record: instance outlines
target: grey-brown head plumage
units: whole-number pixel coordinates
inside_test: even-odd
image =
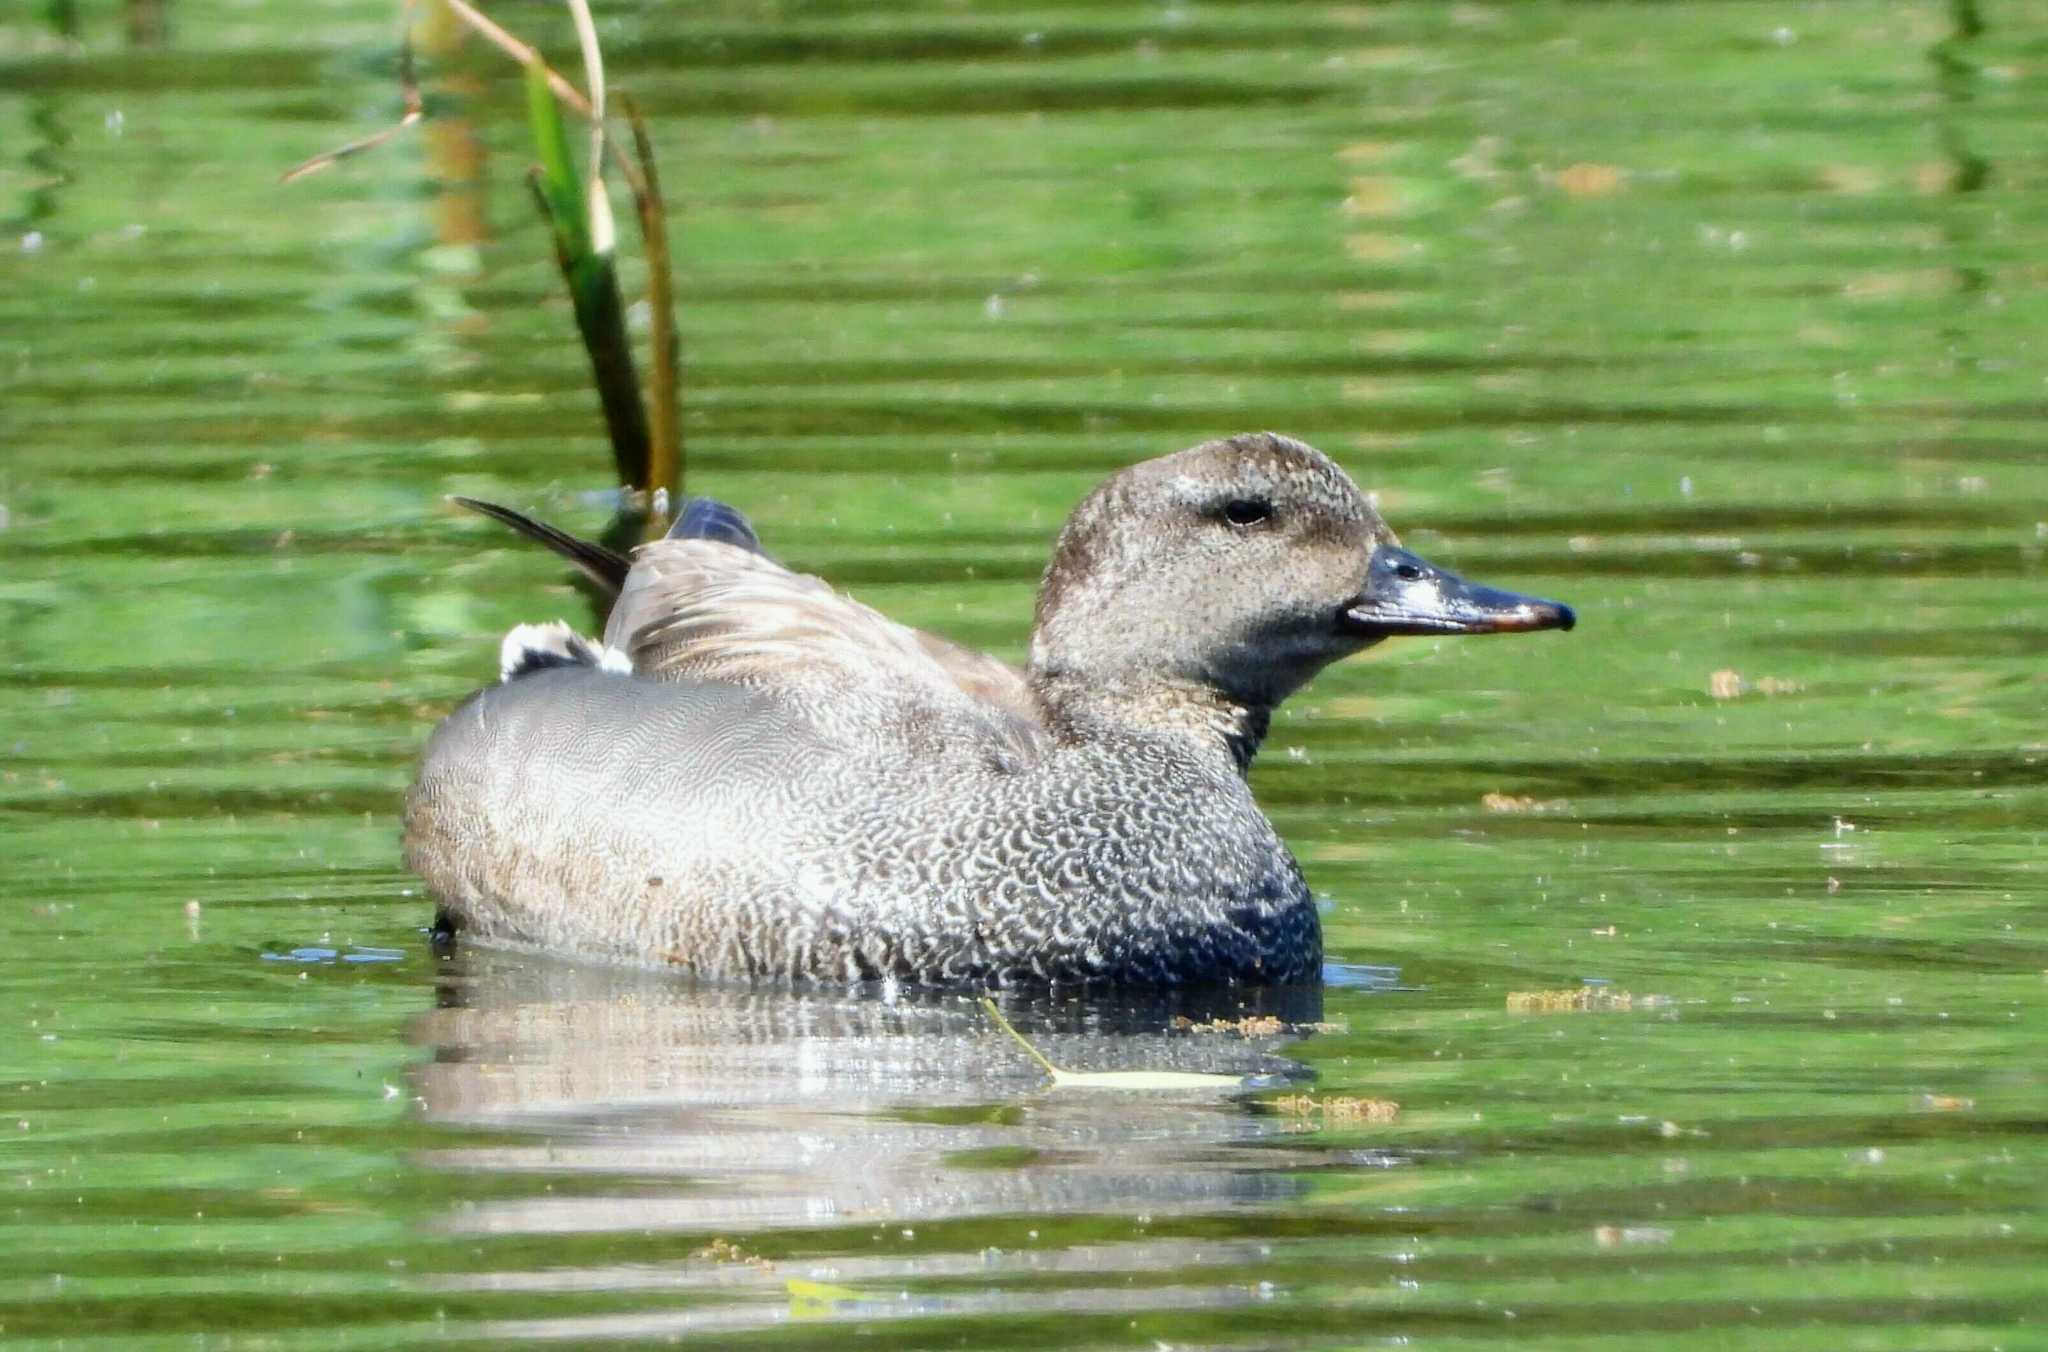
[[[1078,505],[1060,535],[1040,589],[1030,662],[1035,673],[1094,681],[1200,683],[1248,704],[1275,705],[1325,665],[1373,641],[1339,629],[1339,615],[1360,586],[1374,550],[1396,538],[1349,477],[1320,451],[1287,437],[1265,432],[1215,441],[1133,466],[1111,477]]]

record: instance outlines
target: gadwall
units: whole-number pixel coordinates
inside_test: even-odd
[[[1572,628],[1568,606],[1469,584],[1401,548],[1364,493],[1323,453],[1287,437],[1262,433],[1211,442],[1119,471],[1084,498],[1062,530],[1040,586],[1027,670],[902,625],[770,560],[737,511],[696,499],[668,537],[625,557],[496,508],[620,592],[600,643],[556,625],[515,628],[501,648],[502,682],[467,699],[434,732],[405,811],[405,858],[441,903],[440,925],[480,939],[722,977],[960,985],[1298,983],[1320,978],[1318,911],[1294,859],[1252,798],[1245,775],[1277,705],[1328,663],[1390,637]]]

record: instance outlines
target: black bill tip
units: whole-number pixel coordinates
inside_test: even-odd
[[[1577,615],[1568,604],[1471,583],[1395,545],[1375,550],[1363,590],[1344,610],[1343,623],[1348,630],[1363,636],[1492,634],[1574,629]]]

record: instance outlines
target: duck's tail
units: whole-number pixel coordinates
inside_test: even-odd
[[[629,556],[600,543],[586,540],[506,506],[455,494],[449,500],[500,522],[522,535],[543,545],[576,566],[613,600],[619,595],[632,564]],[[768,557],[746,516],[728,504],[707,497],[688,497],[665,538],[710,540]]]
[[[463,496],[451,496],[451,501],[498,521],[530,539],[542,544],[577,567],[611,598],[617,598],[632,564],[629,557],[604,545],[575,536],[508,507]]]

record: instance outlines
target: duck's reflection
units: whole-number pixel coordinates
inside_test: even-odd
[[[434,1050],[415,1090],[430,1120],[496,1129],[492,1143],[437,1150],[429,1162],[447,1169],[615,1176],[620,1188],[566,1189],[483,1202],[448,1221],[465,1233],[552,1233],[622,1229],[733,1232],[765,1228],[1047,1213],[1168,1214],[1282,1200],[1295,1192],[1290,1153],[1272,1142],[1287,1126],[1229,1094],[1048,1090],[1045,1074],[966,997],[760,990],[683,984],[656,974],[582,967],[471,949],[449,960],[439,1007],[421,1018],[417,1036]],[[1006,1001],[1008,1016],[1055,1063],[1074,1070],[1176,1070],[1295,1079],[1303,1070],[1278,1053],[1284,1033],[1187,1030],[1215,1019],[1311,1023],[1321,1016],[1320,990]],[[531,1139],[505,1144],[506,1128]]]

